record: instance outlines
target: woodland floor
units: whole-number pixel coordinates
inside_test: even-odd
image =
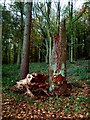
[[[37,120],[73,120],[89,120],[90,118],[90,77],[89,65],[87,60],[80,60],[70,64],[72,63],[67,63],[67,80],[71,87],[70,95],[68,96],[63,96],[57,97],[53,96],[48,97],[43,95],[37,95],[36,98],[31,98],[26,96],[22,93],[16,93],[10,90],[9,88],[14,85],[15,85],[16,81],[19,81],[18,78],[20,68],[15,65],[3,65],[2,74],[3,72],[2,81],[2,86],[3,84],[2,91],[2,120]],[[30,69],[31,73],[34,72],[38,72],[48,74],[48,65],[47,65],[44,63],[31,63],[30,65]]]

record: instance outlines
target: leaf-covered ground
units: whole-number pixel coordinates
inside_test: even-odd
[[[18,81],[19,69],[20,68],[15,65],[3,65],[3,77],[2,84],[3,84],[2,91],[3,89],[2,98],[2,119],[5,120],[27,120],[36,119],[41,120],[39,119],[46,120],[54,120],[52,119],[59,120],[69,119],[82,120],[89,120],[90,118],[90,105],[89,107],[90,101],[89,95],[90,93],[90,79],[89,77],[90,73],[88,69],[88,61],[82,60],[83,61],[78,61],[72,64],[68,63],[67,64],[67,80],[69,84],[70,88],[70,95],[68,96],[61,96],[57,97],[53,96],[48,97],[48,96],[38,94],[35,98],[31,98],[27,96],[26,97],[23,93],[15,92],[11,91],[10,87],[12,86]],[[48,65],[47,65],[44,63],[33,63],[31,64],[30,65],[30,69],[31,73],[34,72],[39,72],[43,73],[48,74]]]

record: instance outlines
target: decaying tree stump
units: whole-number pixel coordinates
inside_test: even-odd
[[[60,35],[58,35],[54,36],[53,42],[53,46],[51,58],[49,69],[49,80],[50,84],[49,91],[54,94],[56,95],[60,95],[64,94],[67,88],[66,73],[66,61],[67,57],[66,52],[67,45],[66,38],[66,30],[65,25],[65,21],[64,19],[61,23],[60,31]]]
[[[49,77],[47,75],[39,73],[35,73],[31,74],[27,74],[26,78],[21,80],[18,82],[16,82],[16,86],[15,84],[13,88],[11,88],[11,90],[16,92],[20,91],[21,92],[25,92],[25,95],[27,95],[31,97],[35,97],[33,93],[36,93],[38,96],[38,93],[43,93],[41,92],[45,93],[45,95],[49,96],[48,90],[47,86],[48,87],[46,83],[46,79]]]

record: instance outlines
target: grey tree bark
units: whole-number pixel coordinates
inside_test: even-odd
[[[23,47],[22,56],[21,66],[20,75],[20,79],[22,79],[26,77],[27,73],[29,73],[29,58],[30,44],[30,36],[31,32],[32,18],[32,2],[27,2],[25,5],[25,9],[26,17],[25,22],[24,37]]]

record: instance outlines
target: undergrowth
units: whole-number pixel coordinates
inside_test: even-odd
[[[10,87],[16,84],[16,81],[19,81],[20,67],[19,67],[15,64],[11,64],[7,65],[3,65],[2,70],[2,84],[3,98],[2,98],[4,105],[3,111],[6,112],[5,115],[7,114],[11,115],[16,116],[16,113],[14,108],[16,107],[18,111],[18,115],[20,115],[20,111],[22,110],[19,111],[20,108],[25,109],[25,110],[33,113],[33,109],[36,115],[40,113],[36,113],[40,111],[41,111],[39,117],[44,113],[44,117],[46,115],[50,115],[51,113],[55,115],[60,116],[68,115],[72,116],[76,115],[76,116],[80,115],[82,117],[86,116],[86,117],[90,115],[88,111],[89,108],[88,103],[90,103],[90,101],[88,97],[84,96],[82,89],[83,88],[72,88],[72,90],[75,90],[68,97],[62,96],[58,97],[52,96],[50,96],[46,98],[42,98],[42,97],[39,99],[35,98],[31,98],[27,96],[25,96],[23,92],[14,92],[9,89]],[[72,79],[67,79],[69,83],[69,81],[76,84],[83,84],[85,83],[90,84],[90,79],[89,77],[90,73],[88,72],[88,68],[87,61],[77,61],[72,64],[68,62],[67,63],[67,76]],[[44,63],[30,63],[30,67],[29,69],[30,73],[37,72],[43,73],[48,75],[48,64]],[[9,107],[10,109],[9,113],[5,110]],[[27,113],[27,117],[28,115],[30,113]],[[9,106],[12,104],[12,107]],[[9,102],[10,105],[8,105]],[[13,114],[14,111],[14,115]],[[6,105],[7,104],[7,107]]]
[[[3,92],[6,92],[11,95],[15,95],[16,96],[17,100],[17,101],[23,98],[24,100],[24,97],[22,97],[22,94],[18,94],[17,97],[14,92],[13,94],[13,92],[8,90],[8,86],[12,86],[15,85],[17,81],[19,81],[20,70],[20,66],[19,68],[16,64],[7,64],[9,65],[4,64],[2,67],[2,85],[4,89],[3,88]],[[86,80],[89,85],[90,83],[90,79],[89,77],[90,73],[88,71],[88,66],[87,61],[78,61],[76,62],[72,64],[71,65],[68,61],[67,64],[67,76],[74,76],[76,79],[76,81],[71,81],[80,84],[81,80]],[[30,73],[37,72],[43,73],[48,75],[48,64],[44,63],[30,63],[30,65],[29,69]],[[84,67],[83,65],[84,63]]]

